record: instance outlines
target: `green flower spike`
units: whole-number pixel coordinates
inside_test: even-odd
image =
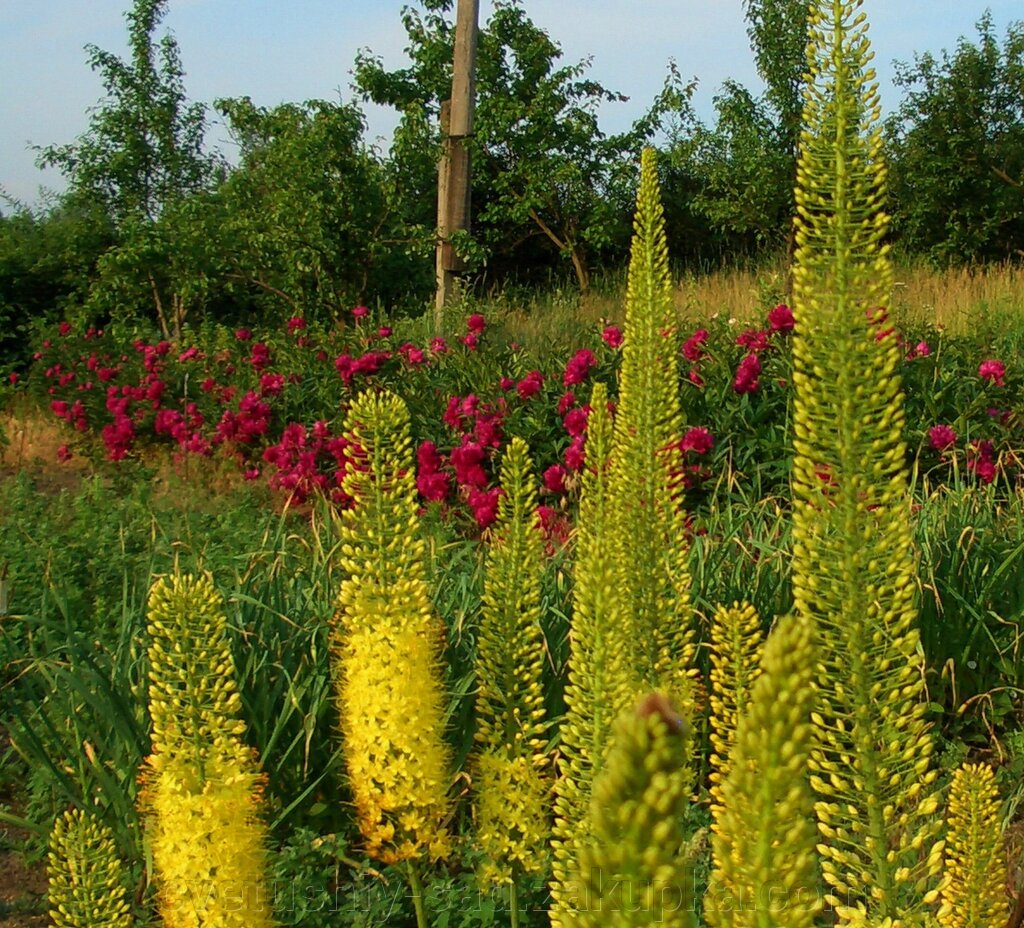
[[[131,928],[133,923],[126,888],[126,871],[116,852],[112,831],[90,813],[76,809],[66,812],[56,819],[49,841],[48,870],[50,915],[55,928]]]
[[[796,612],[815,626],[820,647],[818,708],[814,717],[819,745],[811,754],[812,786],[816,792],[823,874],[841,922],[890,920],[901,928],[927,924],[942,860],[926,704],[914,598],[916,582],[903,429],[903,392],[897,373],[901,353],[885,314],[893,278],[886,237],[889,223],[883,208],[885,181],[879,101],[861,2],[816,0],[809,19],[809,69],[798,167],[794,307],[794,513],[793,583]]]
[[[632,702],[634,682],[627,638],[617,610],[618,589],[612,548],[613,528],[608,496],[609,462],[612,428],[606,386],[598,381],[592,389],[588,422],[587,448],[575,545],[575,570],[565,699],[567,711],[561,723],[559,777],[555,785],[555,808],[551,923],[557,928],[570,901],[564,890],[582,843],[588,837],[581,831],[591,802],[594,777],[601,768],[611,737],[613,722]]]
[[[646,149],[642,159],[627,287],[623,353],[610,468],[608,509],[614,528],[611,539],[616,564],[619,617],[630,644],[635,682],[634,695],[651,688],[670,693],[686,717],[692,712],[696,650],[689,593],[690,583],[685,540],[685,513],[681,505],[684,469],[679,443],[682,433],[675,312],[654,150]]]
[[[670,928],[693,928],[692,873],[683,851],[685,836],[682,823],[693,779],[689,765],[690,741],[686,723],[663,695],[652,694],[642,700],[637,709],[623,714],[617,723],[609,755],[596,783],[586,827],[593,839],[579,853],[574,881],[566,886],[575,896],[566,923],[586,928],[628,928],[657,924]]]
[[[715,928],[812,928],[821,909],[813,816],[813,796],[806,779],[807,760],[813,736],[810,716],[815,697],[813,678],[815,657],[811,628],[805,620],[790,618],[783,620],[765,643],[761,669],[735,731],[735,741],[729,753],[728,774],[717,790],[721,804],[716,808],[712,842],[715,867],[705,901],[708,922]]]

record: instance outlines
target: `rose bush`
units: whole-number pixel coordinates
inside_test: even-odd
[[[484,313],[469,314],[462,331],[449,338],[408,339],[361,305],[332,328],[318,327],[295,315],[277,332],[212,327],[190,334],[179,344],[59,325],[42,340],[29,370],[11,376],[12,389],[28,391],[68,427],[68,441],[58,452],[62,460],[80,452],[123,463],[162,445],[178,457],[225,458],[249,480],[262,480],[296,504],[320,493],[346,505],[340,482],[349,461],[339,425],[351,398],[371,384],[396,391],[410,406],[418,448],[418,484],[423,502],[482,530],[493,520],[497,505],[496,462],[512,435],[526,439],[542,479],[542,501],[549,513],[571,515],[586,451],[588,400],[594,381],[606,383],[612,397],[624,339],[618,326],[605,325],[566,358],[545,363],[523,346],[494,339]],[[741,329],[719,318],[676,332],[681,360],[681,392],[688,430],[680,439],[686,467],[687,506],[697,512],[708,495],[726,489],[757,498],[788,495],[792,311],[782,303],[766,311],[763,327]],[[992,355],[992,347],[931,331],[903,334],[894,326],[882,331],[904,347],[903,376],[907,392],[907,447],[915,468],[930,484],[955,479],[1016,484],[1020,478],[1020,430],[1023,377],[1014,365]]]

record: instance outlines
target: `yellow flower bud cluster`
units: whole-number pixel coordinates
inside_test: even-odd
[[[48,890],[51,919],[55,928],[131,928],[133,922],[126,889],[126,873],[116,851],[112,831],[91,813],[76,809],[57,817],[50,835],[48,859]]]
[[[475,778],[477,842],[485,858],[480,875],[483,884],[512,883],[518,874],[538,874],[546,870],[551,786],[547,773],[546,732],[542,679],[545,643],[540,624],[541,610],[542,540],[536,507],[537,489],[526,442],[517,436],[511,440],[501,465],[501,484],[503,489],[487,555],[485,585],[478,637],[477,674],[477,740],[480,752],[475,763]]]
[[[752,686],[760,674],[760,655],[763,639],[760,617],[751,605],[735,603],[730,607],[720,607],[714,612],[710,632],[710,740],[712,745],[710,783],[713,810],[722,804],[721,785],[727,774],[738,723],[748,706]]]
[[[999,798],[992,769],[986,764],[966,764],[955,772],[950,791],[948,811],[944,877],[940,891],[941,903],[938,919],[942,928],[989,928],[1006,925],[1010,915],[1007,893],[1007,871],[999,812]]]
[[[705,900],[706,915],[712,928],[812,928],[822,905],[818,879],[812,792],[806,779],[807,760],[813,736],[810,718],[815,696],[813,681],[815,655],[810,624],[803,619],[787,618],[779,624],[765,645],[760,675],[750,691],[748,707],[739,720],[728,759],[728,774],[717,790],[720,803],[715,810],[713,849],[715,868]]]
[[[152,753],[144,767],[141,799],[148,845],[152,853],[161,918],[169,928],[263,928],[274,923],[266,879],[268,837],[260,806],[264,780],[252,751],[242,741],[245,733],[222,600],[209,578],[175,575],[154,584],[149,601],[150,710],[153,721]]]
[[[564,887],[568,900],[562,923],[587,928],[626,928],[643,925],[662,925],[668,928],[693,928],[692,872],[683,848],[685,838],[682,820],[692,786],[689,727],[663,695],[652,694],[644,698],[636,709],[623,714],[616,724],[607,760],[595,783],[592,802],[585,828],[592,838],[580,851],[573,875]]]
[[[448,856],[452,847],[445,823],[448,813],[449,751],[443,739],[445,708],[441,651],[444,630],[434,614],[425,570],[426,548],[418,529],[417,502],[408,411],[403,401],[390,393],[364,393],[353,401],[344,426],[355,464],[348,470],[343,487],[357,504],[340,515],[341,563],[345,576],[340,587],[333,649],[340,719],[348,776],[358,824],[369,854],[387,863]]]

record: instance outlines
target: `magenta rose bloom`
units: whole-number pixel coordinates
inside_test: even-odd
[[[784,333],[792,331],[795,325],[795,320],[791,309],[785,304],[779,304],[768,313],[768,320],[770,328],[774,332]]]
[[[955,431],[949,426],[940,424],[932,427],[929,431],[929,438],[931,447],[938,452],[942,452],[955,445],[957,438]]]
[[[623,334],[620,328],[614,325],[609,325],[602,332],[602,339],[610,348],[617,349],[623,344]]]
[[[759,388],[759,376],[762,370],[760,361],[756,353],[750,353],[744,357],[737,369],[733,383],[733,390],[739,394],[747,394],[756,392]]]
[[[708,331],[705,329],[698,329],[691,337],[684,342],[681,350],[685,358],[691,362],[695,363],[700,361],[703,356],[703,352],[702,347],[708,338]]]
[[[1006,370],[1005,364],[1001,361],[996,359],[986,359],[979,365],[978,374],[980,378],[994,384],[996,387],[1003,387]]]
[[[545,487],[550,493],[563,494],[566,490],[565,483],[566,471],[560,464],[554,464],[543,472],[543,482]]]
[[[696,427],[688,430],[684,436],[680,443],[680,448],[683,452],[692,451],[699,455],[707,454],[714,447],[714,438],[708,429],[701,427]]]

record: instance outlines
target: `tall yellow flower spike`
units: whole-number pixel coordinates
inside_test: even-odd
[[[689,592],[690,582],[685,541],[685,514],[681,505],[684,470],[679,443],[682,431],[675,315],[655,151],[643,151],[627,286],[623,354],[609,476],[609,513],[614,527],[611,535],[619,595],[619,620],[627,633],[635,681],[632,698],[649,689],[664,690],[674,699],[685,717],[692,713],[696,650]]]
[[[1010,909],[1006,891],[1007,872],[999,812],[999,798],[992,769],[986,764],[966,764],[955,772],[950,792],[947,824],[948,828],[944,877],[940,893],[941,905],[938,920],[942,928],[1000,928],[1009,921]]]
[[[713,615],[710,633],[710,737],[712,752],[710,759],[711,771],[709,778],[713,812],[722,805],[721,785],[727,775],[739,720],[747,709],[752,687],[761,673],[760,654],[763,641],[760,617],[751,605],[737,603],[730,607],[719,607]]]
[[[160,914],[167,928],[263,928],[274,924],[266,876],[268,834],[259,813],[264,779],[250,749],[242,741],[245,732],[221,597],[209,579],[175,575],[154,584],[149,601],[150,710],[153,722],[153,753],[146,761],[141,799],[156,878]]]
[[[625,338],[616,417],[612,427],[604,387],[594,387],[588,431],[586,472],[578,525],[573,628],[570,641],[569,680],[566,689],[567,714],[562,726],[563,754],[556,794],[551,922],[555,928],[575,923],[575,888],[570,885],[570,865],[590,840],[582,823],[589,803],[595,771],[601,768],[609,739],[610,721],[642,693],[653,688],[668,693],[688,723],[694,711],[696,649],[685,538],[685,514],[681,505],[683,473],[676,324],[655,152],[650,148],[642,154],[626,299]]]
[[[804,620],[789,618],[782,621],[765,644],[760,673],[750,692],[748,703],[736,726],[726,777],[717,789],[720,804],[715,810],[712,847],[715,867],[705,901],[706,916],[712,928],[812,928],[821,909],[813,817],[813,796],[806,780],[806,766],[813,735],[810,717],[815,698],[813,680],[815,656],[810,625]]]
[[[477,740],[481,749],[476,765],[476,839],[486,859],[480,874],[484,884],[511,884],[515,909],[515,885],[518,874],[538,874],[546,870],[551,786],[547,768],[542,680],[545,643],[540,624],[543,562],[542,539],[537,511],[537,488],[526,443],[519,436],[511,440],[501,465],[502,494],[487,556],[485,585],[478,637],[477,680]]]
[[[573,602],[573,618],[569,632],[569,651],[565,691],[566,713],[561,722],[559,774],[555,787],[552,900],[550,916],[554,928],[563,924],[563,915],[571,901],[564,888],[586,836],[582,830],[592,796],[594,776],[601,768],[610,742],[613,723],[632,701],[635,682],[628,641],[617,607],[618,586],[612,544],[613,532],[608,488],[612,427],[606,386],[598,381],[592,389],[587,436],[587,449],[575,543]]]
[[[356,505],[340,515],[341,564],[346,575],[340,586],[334,651],[339,709],[347,769],[358,823],[370,855],[388,863],[442,858],[450,854],[451,842],[444,823],[448,815],[449,751],[443,740],[445,703],[441,657],[443,627],[434,614],[425,570],[426,547],[418,529],[418,511],[408,410],[402,400],[390,393],[363,393],[352,402],[344,428],[354,459],[342,485]]]
[[[935,780],[914,601],[915,571],[903,429],[903,392],[896,370],[901,356],[885,312],[893,278],[887,244],[888,219],[883,210],[885,179],[879,103],[865,20],[859,1],[815,0],[809,20],[809,69],[798,167],[794,299],[796,326],[794,340],[793,586],[796,611],[815,625],[822,652],[819,669],[820,711],[815,716],[820,745],[811,754],[823,873],[841,922],[890,920],[900,928],[925,924],[942,860],[933,784]]]
[[[51,919],[55,928],[131,928],[133,921],[127,895],[125,869],[117,854],[112,832],[91,813],[76,809],[57,817],[50,835],[48,861],[48,891]]]
[[[663,695],[651,694],[618,720],[608,758],[596,781],[586,828],[593,838],[580,850],[573,878],[566,887],[575,897],[565,915],[566,923],[584,928],[630,928],[657,924],[669,928],[693,928],[692,875],[688,861],[682,851],[685,838],[682,821],[692,783],[692,773],[689,765],[690,743],[686,723]]]

